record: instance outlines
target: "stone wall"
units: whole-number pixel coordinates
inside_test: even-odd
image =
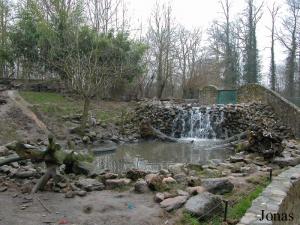
[[[217,103],[218,90],[217,87],[211,85],[206,87],[199,91],[199,104],[204,105],[212,105]]]
[[[269,224],[278,225],[299,225],[300,221],[300,165],[297,166],[285,171],[278,176],[274,178],[270,185],[266,188],[258,198],[254,200],[251,207],[237,225],[271,225]],[[270,214],[268,215],[269,221],[265,217],[261,222],[260,220],[262,217],[262,209],[265,215]],[[288,216],[292,215],[292,219]],[[269,219],[273,217],[273,221]]]
[[[287,100],[275,92],[264,87],[260,85],[254,84],[248,84],[238,89],[237,94],[237,98],[239,103],[259,102],[270,105],[281,120],[283,122],[290,127],[293,131],[294,135],[298,138],[300,138],[300,111],[299,107],[298,107]]]

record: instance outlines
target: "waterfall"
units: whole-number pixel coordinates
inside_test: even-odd
[[[213,139],[218,138],[214,129],[214,124],[218,124],[222,122],[224,116],[222,114],[217,118],[212,118],[211,112],[212,112],[210,107],[193,107],[186,109],[181,109],[174,121],[172,131],[174,137],[179,138],[190,138],[209,139]]]

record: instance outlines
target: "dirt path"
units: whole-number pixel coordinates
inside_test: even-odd
[[[64,218],[66,224],[87,225],[153,225],[174,224],[174,221],[170,220],[153,200],[153,195],[149,194],[135,194],[127,191],[122,193],[107,191],[89,193],[86,197],[76,197],[72,199],[65,199],[62,194],[54,193],[39,193],[32,200],[25,200],[30,196],[20,194],[16,198],[14,192],[10,192],[0,193],[1,204],[0,217],[0,225],[44,225],[48,224],[52,225],[59,224]],[[52,212],[50,213],[42,206],[37,197],[41,200],[44,205]]]
[[[40,138],[42,139],[46,137],[49,132],[45,124],[40,120],[37,117],[31,110],[27,102],[19,95],[17,91],[10,90],[6,91],[0,92],[0,98],[6,101],[6,104],[0,105],[0,128],[1,126],[0,135],[0,145],[19,139],[28,139],[30,140]]]

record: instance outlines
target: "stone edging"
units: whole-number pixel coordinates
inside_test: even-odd
[[[243,218],[239,221],[238,225],[271,225],[269,224],[278,225],[299,225],[300,221],[300,165],[297,166],[283,172],[278,176],[274,178],[270,185],[263,191],[259,197],[252,202],[252,206],[247,211]],[[273,214],[273,216],[269,215],[269,218],[273,217],[273,221],[269,221],[265,219],[261,221],[258,219],[262,218],[262,210],[264,210],[264,214],[271,213]],[[284,221],[286,216],[282,214],[287,214],[287,221]],[[289,218],[289,214],[291,214],[293,218]],[[277,218],[281,217],[281,219]]]

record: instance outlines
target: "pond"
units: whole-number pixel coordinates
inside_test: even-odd
[[[95,166],[97,171],[108,169],[113,172],[118,173],[134,168],[150,171],[157,171],[161,169],[166,169],[169,165],[177,163],[205,164],[209,160],[216,159],[220,159],[222,160],[227,158],[232,154],[232,150],[216,149],[209,148],[217,141],[209,140],[201,140],[197,139],[192,141],[184,139],[177,143],[147,142],[119,146],[116,151],[99,154],[95,160]]]

